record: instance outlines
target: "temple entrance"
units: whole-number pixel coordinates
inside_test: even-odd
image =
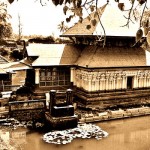
[[[129,76],[128,78],[127,76],[127,89],[132,89],[133,87],[133,76]]]

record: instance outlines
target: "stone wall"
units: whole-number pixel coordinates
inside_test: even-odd
[[[80,89],[76,89],[76,95],[74,100],[78,103],[78,106],[80,106],[88,108],[99,108],[102,110],[103,110],[111,108],[124,108],[140,106],[144,105],[149,106],[150,104],[150,89],[139,90],[135,89],[137,90],[114,91],[116,92],[88,92]]]
[[[95,70],[97,69],[89,70],[78,69],[74,70],[74,78],[73,83],[77,88],[81,88],[85,90],[90,92],[95,91],[107,91],[120,90],[127,89],[127,83],[128,77],[133,77],[131,85],[133,89],[144,88],[150,88],[150,70],[142,69],[128,69],[130,70],[125,69],[115,70],[117,69],[111,70]]]
[[[27,101],[19,101],[9,102],[9,113],[10,117],[12,117],[20,121],[36,120],[40,119],[44,119],[45,115],[46,107],[46,101],[44,100],[31,100]]]

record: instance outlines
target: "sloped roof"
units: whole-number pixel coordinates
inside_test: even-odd
[[[9,62],[7,59],[0,55],[0,64],[4,64]]]
[[[73,65],[76,61],[79,56],[80,52],[80,48],[79,50],[75,45],[59,44],[30,44],[27,48],[28,57],[29,56],[38,56],[38,57],[32,64],[32,66],[44,66],[61,65]]]
[[[148,53],[144,50],[141,48],[134,48],[116,47],[110,48],[112,47],[105,47],[103,48],[95,46],[87,46],[82,52],[79,58],[76,63],[76,65],[84,67],[118,67],[137,66],[145,66],[150,65],[150,61],[149,56],[150,58],[150,53]]]
[[[106,33],[106,36],[130,36],[134,37],[139,27],[139,24],[133,20],[129,22],[129,27],[125,26],[127,22],[127,20],[124,16],[128,17],[128,12],[126,11],[124,12],[120,10],[119,9],[116,2],[116,6],[109,4],[102,6],[104,7],[99,8],[100,11],[101,21]],[[104,32],[102,27],[99,21],[98,20],[98,18],[95,18],[98,22],[96,25],[97,26],[92,26],[89,30],[85,28],[89,23],[90,25],[90,20],[89,22],[88,18],[85,18],[82,23],[79,22],[69,29],[64,33],[60,36],[68,36],[89,35],[104,35]],[[94,16],[94,13],[92,13],[91,16]],[[132,20],[132,17],[131,18]],[[132,22],[133,21],[135,22]],[[125,27],[122,27],[123,26]]]
[[[22,61],[14,62],[10,62],[6,64],[2,64],[1,67],[4,71],[9,72],[17,71],[18,70],[22,70],[31,69],[32,67],[28,64],[23,63],[23,59]]]
[[[30,44],[26,47],[28,56],[33,56],[48,57],[54,55],[54,56],[57,55],[58,57],[62,55],[61,54],[63,51],[65,44],[42,44],[32,43],[34,44]]]
[[[108,4],[104,12],[101,17],[101,21],[105,29],[106,35],[107,36],[122,36],[131,37],[135,37],[136,33],[139,28],[139,22],[135,21],[135,20],[131,14],[131,18],[129,19],[133,20],[129,22],[129,26],[125,24],[127,24],[128,13],[127,11],[123,11],[119,10],[118,6],[114,7],[111,6],[111,4]],[[95,32],[94,31],[93,35],[99,35],[103,34],[103,30],[101,25],[98,23]]]
[[[4,69],[0,68],[0,74],[7,74],[7,73]]]
[[[95,12],[92,12],[88,17],[84,18],[81,24],[81,22],[76,23],[75,25],[70,28],[64,33],[63,33],[62,37],[64,34],[65,36],[68,35],[92,35],[94,32],[96,28],[96,24],[95,26],[91,26],[91,28],[89,29],[86,28],[86,26],[91,24],[91,21],[89,20],[89,16],[91,20],[93,19],[97,19],[96,20],[98,23],[99,19],[97,15],[94,17]],[[103,12],[106,6],[105,4],[104,6],[99,8],[97,11],[98,11],[100,15],[100,17]]]
[[[31,66],[25,64],[20,62],[16,62],[16,63],[10,65],[7,69],[9,71],[13,71],[22,70],[31,69]]]

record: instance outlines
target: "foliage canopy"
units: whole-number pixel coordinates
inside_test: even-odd
[[[7,13],[7,4],[3,3],[0,3],[0,40],[1,40],[5,38],[10,37],[12,33],[12,28],[10,22],[9,24],[9,20],[11,16]]]

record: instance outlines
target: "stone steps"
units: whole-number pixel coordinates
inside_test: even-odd
[[[118,119],[130,118],[135,117],[141,116],[150,115],[150,107],[141,107],[139,108],[135,108],[123,110],[121,109],[113,111],[107,111],[95,114],[90,113],[90,114],[81,115],[81,118],[79,120],[80,123],[86,123],[93,122],[102,121],[106,121]]]

